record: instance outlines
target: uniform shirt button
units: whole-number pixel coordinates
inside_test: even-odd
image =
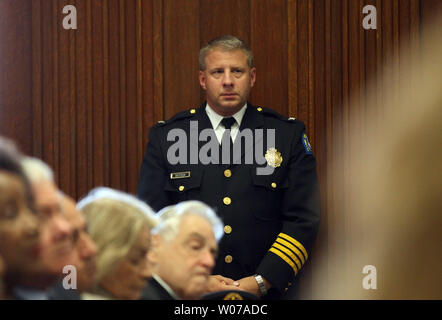
[[[180,187],[179,185],[179,189],[178,187],[179,191],[184,191],[185,187],[181,185]]]
[[[227,197],[224,197],[223,199],[223,203],[226,205],[230,205],[232,201],[231,202],[231,198]]]
[[[271,185],[272,188],[276,188],[277,184],[274,182],[272,182]]]
[[[226,257],[225,255],[225,262],[227,263],[231,263],[233,261],[233,257],[231,255],[227,255]]]
[[[230,234],[232,231],[232,227],[228,225],[227,224],[224,228],[224,232],[227,234]]]
[[[232,173],[231,170],[228,169],[224,171],[224,176],[228,178],[231,177]]]

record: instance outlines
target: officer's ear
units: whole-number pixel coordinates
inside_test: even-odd
[[[250,78],[251,83],[250,86],[253,87],[256,80],[256,69],[257,68],[253,67],[250,72],[251,72],[251,80]]]
[[[199,79],[200,85],[203,90],[206,90],[206,83],[205,85],[206,79],[205,72],[200,70],[199,73]]]

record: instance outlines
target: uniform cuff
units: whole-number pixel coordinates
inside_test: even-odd
[[[265,278],[277,289],[282,293],[288,289],[296,276],[308,258],[307,252],[302,244],[292,237],[281,232],[269,250],[256,271],[256,273],[261,275]]]

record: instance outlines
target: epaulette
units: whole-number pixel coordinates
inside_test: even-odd
[[[174,115],[174,116],[167,120],[161,120],[157,122],[157,125],[163,126],[164,125],[172,123],[179,120],[187,118],[192,117],[196,114],[197,110],[196,108],[192,108],[185,111],[180,112]]]
[[[276,118],[283,121],[290,122],[295,122],[296,118],[294,117],[286,117],[282,115],[274,110],[269,108],[259,106],[255,109],[259,112]]]

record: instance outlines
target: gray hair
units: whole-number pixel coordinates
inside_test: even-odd
[[[130,194],[120,191],[106,187],[97,187],[90,191],[88,195],[82,199],[77,203],[77,209],[81,211],[89,204],[101,199],[108,199],[120,202],[135,208],[144,214],[149,222],[150,225],[153,226],[157,224],[157,218],[152,208],[142,201],[138,199],[134,196]]]
[[[153,211],[150,207],[130,194],[104,187],[100,187],[94,189],[83,199],[77,204],[77,208],[83,212],[87,221],[89,234],[98,247],[98,251],[96,259],[97,267],[97,277],[98,283],[115,269],[118,265],[127,255],[130,250],[136,242],[142,229],[146,228],[150,231],[157,221]]]
[[[229,35],[225,35],[214,39],[208,42],[204,47],[200,49],[199,56],[199,66],[201,71],[204,71],[206,68],[206,63],[205,59],[210,52],[216,49],[227,51],[242,50],[246,53],[247,57],[247,63],[250,68],[254,68],[254,59],[253,54],[248,46],[243,41],[238,38],[234,36]]]
[[[223,237],[223,224],[212,208],[200,201],[193,200],[191,201],[186,201],[170,206],[164,208],[158,212],[159,218],[159,222],[152,230],[152,234],[157,234],[162,236],[167,241],[173,240],[178,233],[180,224],[183,218],[190,215],[197,215],[206,219],[212,227],[217,243]]]
[[[47,181],[54,182],[54,174],[52,170],[46,163],[39,159],[30,157],[23,157],[21,160],[21,164],[24,172],[26,176],[31,183],[37,183],[41,181]]]

